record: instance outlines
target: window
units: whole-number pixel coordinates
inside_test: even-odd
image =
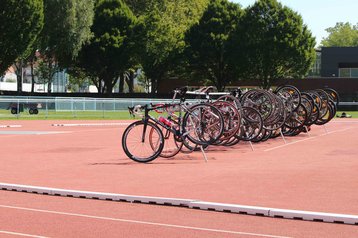
[[[350,78],[358,78],[358,68],[339,68],[339,77]]]
[[[351,77],[358,78],[358,68],[352,68],[351,71]]]
[[[348,68],[340,68],[339,71],[339,77],[343,77],[348,78],[350,77],[350,69]]]

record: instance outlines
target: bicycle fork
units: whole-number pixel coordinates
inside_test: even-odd
[[[144,143],[145,141],[145,136],[147,128],[148,123],[148,119],[144,119],[143,122],[144,120],[144,124],[143,129],[141,142]]]

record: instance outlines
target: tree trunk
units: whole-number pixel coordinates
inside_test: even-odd
[[[20,64],[16,63],[15,62],[15,67],[17,79],[17,94],[20,95],[22,94],[22,88],[23,72],[23,60],[21,59],[19,63]]]
[[[52,85],[52,83],[50,80],[47,84],[47,93],[50,94],[52,93],[52,87],[51,89]]]
[[[99,78],[91,77],[90,78],[91,82],[94,84],[97,89],[99,95],[101,93],[101,89],[100,84],[101,86],[100,80],[97,79]]]
[[[134,82],[135,74],[134,70],[129,70],[129,74],[127,78],[126,76],[126,82],[128,86],[128,89],[129,93],[133,93],[134,89]]]
[[[31,94],[35,93],[34,92],[35,79],[34,70],[34,63],[32,60],[30,64],[31,70]]]
[[[20,95],[22,94],[22,75],[17,75],[17,94]]]
[[[47,93],[48,95],[52,93],[52,87],[51,89],[53,77],[54,76],[53,67],[54,67],[51,57],[48,62],[48,67],[49,71],[47,81]]]
[[[263,89],[267,89],[266,90],[270,88],[270,79],[268,77],[264,77],[262,80],[262,85]]]
[[[108,75],[106,75],[104,79],[104,85],[105,83],[104,87],[105,93],[107,96],[111,96],[112,94],[113,87],[112,84],[112,80],[113,80],[112,76]]]
[[[124,87],[125,73],[121,73],[120,77],[119,78],[119,93],[123,93]]]

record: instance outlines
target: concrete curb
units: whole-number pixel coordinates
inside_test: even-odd
[[[89,191],[71,190],[32,186],[15,184],[0,183],[0,190],[31,193],[47,195],[70,197],[78,198],[95,199],[111,201],[126,202],[161,205],[186,207],[187,208],[213,211],[234,213],[279,218],[293,219],[300,220],[333,223],[343,224],[358,225],[358,215],[353,215],[317,212],[272,208],[234,204],[215,203],[202,201],[191,199],[182,199],[174,198],[156,197],[129,195],[109,193],[93,192]]]

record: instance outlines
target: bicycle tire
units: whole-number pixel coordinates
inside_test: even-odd
[[[198,145],[210,145],[219,140],[223,133],[224,129],[224,120],[222,115],[219,110],[215,107],[209,104],[203,103],[192,106],[190,110],[186,112],[183,118],[183,133],[189,140]]]
[[[182,145],[183,147],[183,142],[180,142],[176,139],[174,134],[169,130],[163,127],[161,130],[162,130],[164,141],[164,145],[162,150],[159,156],[165,158],[171,158],[178,154],[181,149]],[[153,143],[152,136],[155,131],[154,127],[152,127],[149,133],[150,144],[153,150],[155,147],[155,143]]]
[[[158,157],[162,151],[164,146],[164,139],[163,134],[161,130],[158,126],[153,123],[148,121],[146,124],[147,127],[145,133],[143,133],[145,126],[145,122],[143,120],[134,122],[127,127],[124,132],[122,136],[122,147],[125,153],[128,157],[134,161],[142,163],[146,163],[152,161]],[[149,136],[151,128],[154,128],[157,137],[156,139],[157,145],[153,148],[150,141]],[[148,155],[144,155],[142,154],[148,151]],[[133,149],[131,144],[135,145]],[[142,138],[144,134],[144,141]],[[154,137],[152,134],[152,141]]]

